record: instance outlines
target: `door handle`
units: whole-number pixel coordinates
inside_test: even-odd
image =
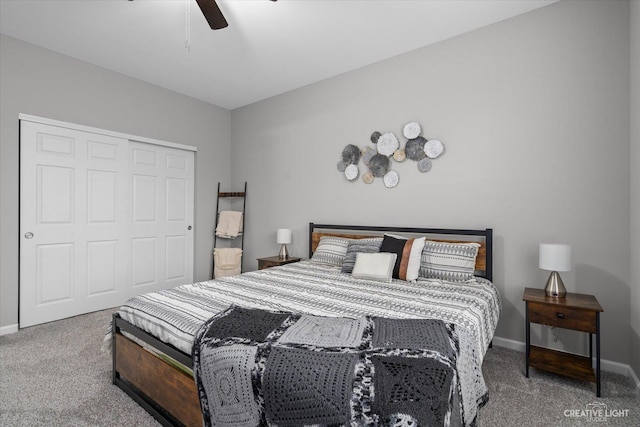
[[[25,233],[24,237],[27,239],[31,239],[35,236],[34,235],[32,232],[29,232]]]
[[[192,226],[190,224],[187,228],[188,230],[192,230]]]

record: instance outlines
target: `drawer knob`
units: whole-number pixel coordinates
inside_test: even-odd
[[[562,313],[558,312],[557,315],[558,318],[562,319],[566,316]]]

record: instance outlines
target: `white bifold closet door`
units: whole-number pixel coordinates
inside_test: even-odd
[[[193,207],[194,151],[133,141],[116,136],[21,120],[20,141],[20,327],[24,327],[117,306],[137,294],[169,288],[193,281]]]

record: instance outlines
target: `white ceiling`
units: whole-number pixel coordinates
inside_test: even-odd
[[[210,29],[194,0],[0,0],[0,32],[8,35],[162,87],[229,109],[234,109],[303,86],[548,5],[558,0],[281,0],[274,2],[266,0],[219,0],[218,4],[230,26],[214,32]],[[185,46],[189,37],[190,50]]]

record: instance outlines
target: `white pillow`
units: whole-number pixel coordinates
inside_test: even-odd
[[[394,267],[397,256],[395,253],[357,253],[354,267],[352,273],[352,277],[384,282],[391,282]]]
[[[411,247],[405,280],[408,281],[416,281],[419,276],[422,252],[424,248],[425,244],[425,237],[423,237],[414,239]]]

